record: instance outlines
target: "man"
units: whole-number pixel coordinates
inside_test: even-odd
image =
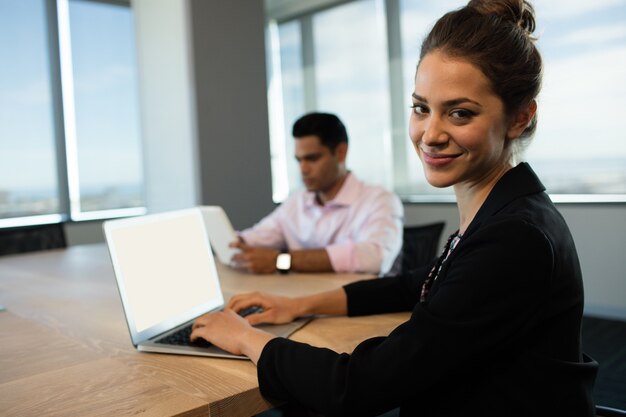
[[[269,215],[251,228],[240,232],[240,240],[232,245],[242,251],[232,258],[236,265],[255,273],[271,273],[277,270],[284,272],[291,270],[306,272],[342,272],[387,273],[402,246],[403,207],[397,196],[380,187],[367,185],[358,180],[355,175],[346,169],[346,159],[348,148],[348,139],[345,127],[335,115],[323,113],[310,113],[297,120],[292,128],[295,141],[295,154],[306,190],[292,195]]]

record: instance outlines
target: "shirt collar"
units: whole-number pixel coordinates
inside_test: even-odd
[[[361,185],[362,184],[355,175],[350,172],[347,172],[345,180],[341,188],[333,200],[328,201],[324,206],[349,206],[357,199],[360,193]],[[305,197],[305,205],[309,208],[313,206],[318,206],[315,192],[306,192]]]

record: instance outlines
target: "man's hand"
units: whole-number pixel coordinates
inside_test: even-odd
[[[276,270],[276,258],[280,252],[276,249],[250,246],[241,241],[237,242],[233,242],[230,246],[240,249],[241,252],[234,255],[232,259],[235,266],[258,274],[265,274],[274,273]]]

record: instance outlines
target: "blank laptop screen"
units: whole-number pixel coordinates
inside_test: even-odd
[[[157,215],[156,220],[150,220],[151,215],[132,223],[110,229],[108,238],[112,240],[117,273],[121,288],[125,292],[127,313],[130,313],[136,332],[140,332],[162,322],[180,316],[208,303],[210,308],[221,306],[223,300],[213,258],[200,213],[192,210],[185,213],[163,218]]]

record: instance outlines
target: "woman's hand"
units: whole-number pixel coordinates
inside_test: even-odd
[[[252,327],[248,322],[234,311],[230,309],[225,309],[224,311],[206,314],[198,318],[194,323],[192,328],[191,339],[193,341],[199,338],[204,339],[224,350],[237,355],[246,355],[256,364],[265,344],[276,336]]]
[[[232,310],[224,310],[224,311],[206,314],[198,318],[194,323],[192,329],[191,338],[192,342],[198,338],[202,338],[227,351],[238,355],[242,355],[242,347],[240,346],[241,336],[251,329],[252,329],[248,322]]]
[[[291,322],[295,319],[303,314],[302,305],[291,298],[258,292],[243,294],[237,295],[231,298],[228,304],[228,308],[237,312],[252,307],[261,307],[263,312],[248,315],[245,319],[249,324],[254,325],[261,323],[283,324]]]

